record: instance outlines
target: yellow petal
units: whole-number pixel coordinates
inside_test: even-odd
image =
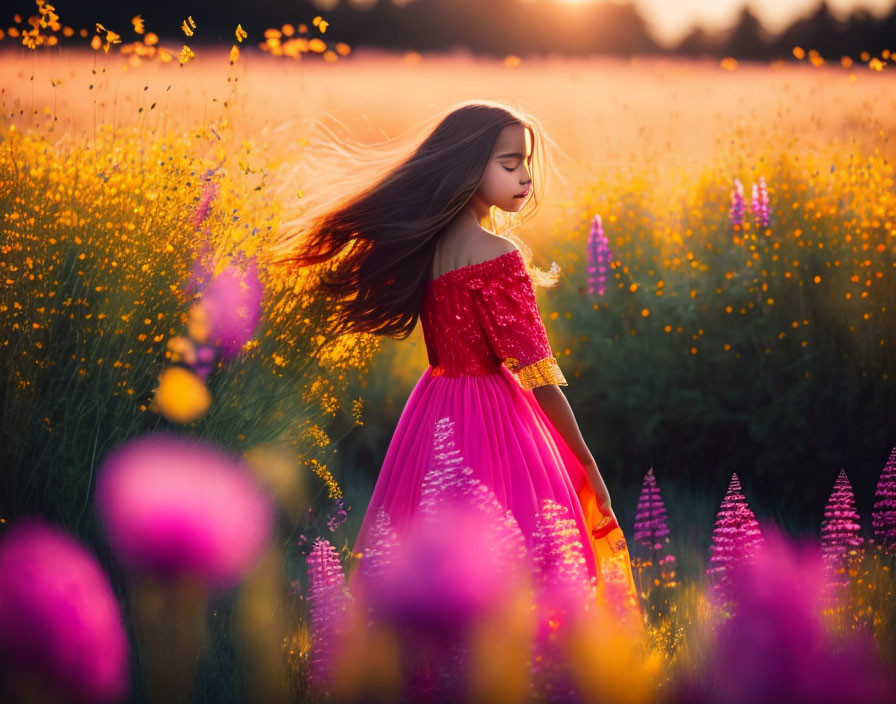
[[[193,372],[182,367],[168,367],[159,376],[159,385],[156,390],[151,407],[171,421],[182,423],[188,423],[203,415],[209,409],[211,402],[211,395],[201,379]]]

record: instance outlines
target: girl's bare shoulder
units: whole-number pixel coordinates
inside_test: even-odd
[[[471,263],[493,258],[513,251],[519,249],[516,245],[508,239],[480,229],[480,232],[471,236],[468,246],[468,252],[471,258]]]
[[[438,244],[434,264],[434,273],[437,275],[446,271],[472,265],[519,249],[514,243],[503,237],[494,234],[474,224],[461,228],[457,228],[446,231]]]

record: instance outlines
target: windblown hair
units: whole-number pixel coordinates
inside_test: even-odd
[[[329,318],[322,331],[328,338],[353,333],[370,333],[404,340],[414,330],[421,310],[424,289],[431,274],[436,245],[446,226],[458,215],[478,189],[499,134],[503,127],[521,123],[530,134],[532,147],[532,195],[517,214],[490,208],[492,231],[517,243],[535,284],[548,285],[556,283],[558,271],[547,272],[531,267],[531,250],[513,234],[513,228],[534,214],[544,187],[549,157],[543,145],[548,138],[534,117],[494,101],[469,101],[453,107],[432,127],[431,120],[425,127],[427,135],[408,156],[404,142],[368,147],[353,147],[335,137],[325,145],[358,171],[354,178],[347,172],[321,184],[321,191],[300,216],[283,224],[274,250],[280,264],[303,269],[304,293],[326,298],[323,307]],[[362,185],[373,169],[378,170],[376,182]],[[340,193],[329,197],[328,189]],[[321,174],[315,167],[315,179]]]

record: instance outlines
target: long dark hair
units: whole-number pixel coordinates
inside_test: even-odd
[[[550,158],[543,145],[548,138],[535,118],[507,105],[491,101],[470,101],[455,106],[443,115],[409,156],[403,156],[372,184],[362,188],[356,184],[363,179],[363,162],[374,167],[391,162],[406,147],[355,148],[335,138],[328,147],[359,169],[354,184],[342,174],[336,183],[322,183],[323,191],[342,191],[338,197],[318,197],[323,206],[308,205],[302,215],[284,224],[276,246],[276,253],[285,255],[278,263],[315,272],[304,277],[303,292],[327,299],[323,307],[329,313],[324,332],[329,338],[351,333],[369,333],[404,339],[414,330],[419,316],[425,286],[430,277],[436,245],[445,227],[462,210],[478,188],[501,129],[519,123],[530,133],[532,146],[532,195],[517,214],[489,209],[493,231],[516,242],[536,285],[555,284],[559,270],[547,272],[531,267],[531,251],[514,235],[513,228],[534,214],[543,191]],[[321,271],[312,265],[335,262]]]

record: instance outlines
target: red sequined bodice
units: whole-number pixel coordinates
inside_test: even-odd
[[[420,317],[429,361],[434,376],[480,375],[497,372],[502,363],[518,376],[520,384],[527,389],[546,384],[568,385],[554,357],[538,308],[533,285],[520,251],[515,249],[500,256],[447,272],[427,283]]]

